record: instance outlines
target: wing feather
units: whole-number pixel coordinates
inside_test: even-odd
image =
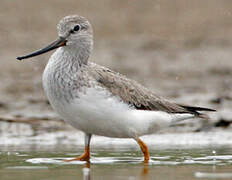
[[[108,89],[112,94],[118,96],[125,102],[129,104],[134,106],[137,109],[143,110],[158,111],[164,111],[170,113],[190,113],[199,116],[200,114],[197,110],[210,110],[211,112],[211,109],[203,108],[196,107],[196,108],[188,106],[181,105],[175,104],[177,103],[172,103],[165,99],[156,95],[151,91],[133,80],[131,80],[122,75],[102,66],[89,62],[88,71],[89,69],[89,74],[92,74],[93,78],[95,78],[101,87],[102,86]]]

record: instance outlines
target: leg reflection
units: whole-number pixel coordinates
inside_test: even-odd
[[[86,166],[82,169],[83,176],[83,180],[91,180],[90,171],[90,162],[88,162],[84,165]]]
[[[144,163],[143,166],[141,173],[140,177],[141,175],[141,180],[146,180],[148,178],[149,172],[149,167],[148,163]]]

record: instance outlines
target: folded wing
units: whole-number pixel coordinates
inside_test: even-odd
[[[99,85],[107,89],[114,95],[118,96],[125,102],[133,106],[139,110],[160,111],[164,111],[170,113],[189,113],[201,117],[202,114],[197,111],[215,111],[215,110],[207,108],[187,106],[169,102],[163,98],[156,95],[151,91],[133,80],[131,80],[120,74],[113,71],[109,69],[96,64],[90,62],[88,67],[89,69],[89,73],[93,75],[94,78],[98,81]]]

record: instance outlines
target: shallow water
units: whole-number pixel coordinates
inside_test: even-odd
[[[93,151],[92,154],[91,163],[87,164],[83,162],[63,162],[63,159],[67,159],[79,155],[81,151],[75,153],[74,149],[58,149],[55,151],[31,151],[25,150],[21,147],[21,151],[2,151],[0,154],[0,179],[9,180],[15,179],[20,180],[59,179],[59,180],[66,179],[73,180],[71,179],[112,180],[120,180],[127,179],[131,180],[144,179],[169,179],[177,180],[196,179],[210,179],[214,178],[219,179],[232,179],[232,152],[231,148],[215,149],[208,148],[202,149],[183,149],[157,150],[151,152],[151,161],[146,165],[141,161],[143,160],[142,155],[139,151],[113,151],[109,150],[105,151]]]

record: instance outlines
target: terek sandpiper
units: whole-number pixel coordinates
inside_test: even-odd
[[[40,50],[25,56],[16,58],[20,60],[36,56],[54,49],[58,48],[50,58],[43,74],[43,86],[51,105],[58,114],[67,122],[77,129],[82,130],[85,134],[85,152],[80,156],[71,160],[78,160],[89,161],[90,157],[90,152],[89,147],[92,134],[110,137],[123,138],[132,138],[137,141],[144,155],[144,162],[149,162],[149,153],[147,145],[139,138],[140,136],[153,133],[162,128],[181,120],[197,117],[204,118],[204,114],[199,113],[199,111],[215,111],[212,109],[188,106],[172,103],[156,95],[151,91],[134,81],[129,79],[122,75],[107,68],[88,61],[90,55],[93,48],[93,33],[91,25],[86,18],[76,15],[64,17],[58,24],[58,32],[59,38],[48,46]]]

